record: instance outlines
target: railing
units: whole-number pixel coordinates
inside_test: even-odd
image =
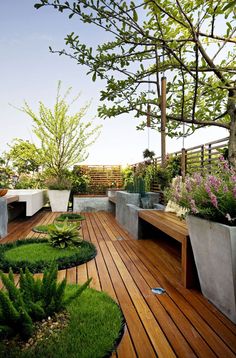
[[[225,138],[212,142],[199,146],[194,147],[184,150],[183,154],[186,158],[185,163],[186,172],[190,173],[198,171],[204,174],[209,173],[209,174],[213,173],[217,168],[217,164],[219,156],[223,154],[224,149],[228,147],[228,138]]]
[[[203,174],[210,174],[214,173],[217,169],[217,163],[220,156],[228,146],[228,137],[221,139],[211,142],[186,149],[185,148],[180,151],[168,154],[167,157],[172,156],[177,156],[181,157],[181,171],[183,178],[186,173],[190,174],[194,172],[199,172]],[[141,162],[131,165],[135,173],[141,167],[147,165],[151,163],[157,166],[161,165],[161,157],[157,157],[150,161],[145,161]],[[159,185],[155,179],[151,185],[151,191],[160,191]]]

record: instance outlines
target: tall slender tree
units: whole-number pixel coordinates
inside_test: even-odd
[[[77,112],[72,115],[69,113],[70,105],[66,100],[71,90],[70,87],[62,98],[60,94],[61,82],[59,81],[54,109],[47,108],[41,101],[39,104],[39,114],[35,113],[25,101],[25,103],[21,110],[30,116],[33,121],[33,131],[39,139],[41,144],[40,151],[44,165],[44,168],[47,169],[48,173],[58,178],[59,180],[64,177],[66,170],[75,164],[79,163],[87,158],[88,154],[87,149],[96,139],[99,133],[100,126],[92,127],[92,121],[88,122],[82,121],[85,115],[89,105],[86,105]],[[72,103],[77,100],[77,96]]]

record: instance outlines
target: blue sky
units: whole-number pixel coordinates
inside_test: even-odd
[[[60,14],[52,9],[46,8],[36,10],[33,6],[36,1],[26,0],[0,1],[0,135],[0,153],[7,149],[7,144],[14,138],[28,139],[36,143],[36,139],[32,133],[32,122],[27,116],[10,105],[20,107],[25,99],[36,112],[40,100],[48,106],[53,106],[55,98],[58,80],[62,80],[62,90],[71,87],[73,96],[82,93],[78,102],[73,108],[77,112],[80,106],[92,99],[92,104],[85,120],[94,119],[94,123],[103,125],[102,132],[98,140],[89,150],[90,155],[85,162],[89,164],[121,164],[134,163],[142,160],[142,151],[147,148],[147,130],[142,132],[136,130],[137,119],[132,118],[132,114],[114,119],[100,120],[95,113],[99,102],[99,90],[104,86],[102,82],[92,82],[91,77],[86,75],[87,68],[79,66],[72,60],[66,57],[50,54],[48,47],[52,46],[55,50],[65,48],[63,38],[72,31],[79,34],[82,40],[95,44],[104,39],[104,33],[91,26],[82,24],[75,16],[70,21],[65,14]],[[227,131],[218,128],[202,129],[185,141],[186,147],[190,147],[227,136]],[[155,151],[156,155],[160,155],[160,133],[150,129],[150,149]],[[167,139],[167,152],[171,153],[182,148],[182,140]]]

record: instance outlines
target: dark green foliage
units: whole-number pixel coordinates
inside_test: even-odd
[[[145,149],[143,152],[143,157],[144,159],[148,159],[152,160],[154,158],[155,154],[155,152],[153,151],[148,150],[150,149]]]
[[[70,246],[75,246],[81,243],[82,239],[78,232],[77,224],[71,224],[73,223],[68,224],[68,219],[66,219],[63,224],[64,225],[57,225],[56,223],[48,229],[49,240],[52,246],[58,248],[64,249]]]
[[[21,270],[19,283],[19,287],[16,287],[12,280],[12,272],[8,276],[0,272],[0,276],[7,291],[0,291],[0,337],[4,338],[18,333],[24,339],[26,339],[32,335],[34,330],[34,321],[38,321],[64,309],[66,304],[79,297],[81,294],[88,286],[91,281],[91,278],[83,285],[65,299],[66,278],[61,283],[57,283],[57,276],[58,270],[56,265],[54,262],[49,269],[45,271],[42,281],[38,279],[34,279],[33,275],[27,268],[24,274]]]
[[[11,260],[6,257],[7,252],[12,249],[16,250],[19,246],[19,250],[22,246],[29,245],[38,244],[43,245],[47,244],[50,251],[53,249],[49,243],[48,239],[40,239],[30,238],[26,240],[17,240],[16,242],[5,244],[0,245],[0,269],[5,272],[8,272],[11,267],[14,273],[20,273],[20,268],[24,270],[28,267],[31,273],[42,272],[50,266],[52,260],[46,257],[47,251],[43,258],[38,257],[38,254],[36,255],[38,259],[30,261],[26,259],[19,259],[19,255],[17,256],[18,260],[11,259]],[[63,269],[79,265],[84,263],[90,260],[95,257],[97,252],[95,246],[91,243],[83,240],[78,247],[67,249],[70,250],[69,255],[65,255],[64,250],[60,250],[61,255],[54,259],[57,264],[59,269]]]
[[[141,196],[142,198],[145,194],[145,182],[143,178],[142,177],[138,177],[134,176],[133,183],[128,183],[126,187],[127,191],[131,193],[139,193]]]
[[[81,221],[85,219],[82,215],[74,213],[68,213],[66,214],[62,214],[56,218],[56,221],[65,221],[67,219],[69,221]]]
[[[167,161],[166,167],[169,173],[169,175],[171,179],[177,176],[181,175],[181,156],[177,156],[177,155],[175,156],[171,156]]]
[[[170,185],[171,177],[169,171],[166,167],[164,167],[158,166],[155,173],[155,179],[156,179],[158,184],[160,185],[162,191],[163,190]]]

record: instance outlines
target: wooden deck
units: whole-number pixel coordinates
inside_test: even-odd
[[[86,220],[82,222],[83,239],[91,241],[96,245],[98,252],[97,257],[86,264],[59,272],[59,280],[66,276],[69,283],[82,283],[89,277],[93,277],[91,286],[99,290],[104,290],[114,298],[120,305],[126,318],[127,326],[124,336],[114,356],[120,358],[141,357],[145,358],[156,357],[204,357],[202,358],[217,357],[223,358],[236,357],[236,326],[231,322],[203,297],[199,291],[192,289],[185,289],[180,283],[181,268],[180,263],[180,251],[176,241],[171,242],[159,238],[155,241],[150,239],[137,241],[132,239],[116,222],[110,214],[104,212],[86,213]],[[40,236],[30,231],[33,225],[52,222],[55,217],[55,213],[43,212],[29,219],[22,219],[9,224],[9,234],[2,242],[13,241],[20,238]],[[162,287],[167,291],[162,295],[154,295],[151,291],[151,287]]]

